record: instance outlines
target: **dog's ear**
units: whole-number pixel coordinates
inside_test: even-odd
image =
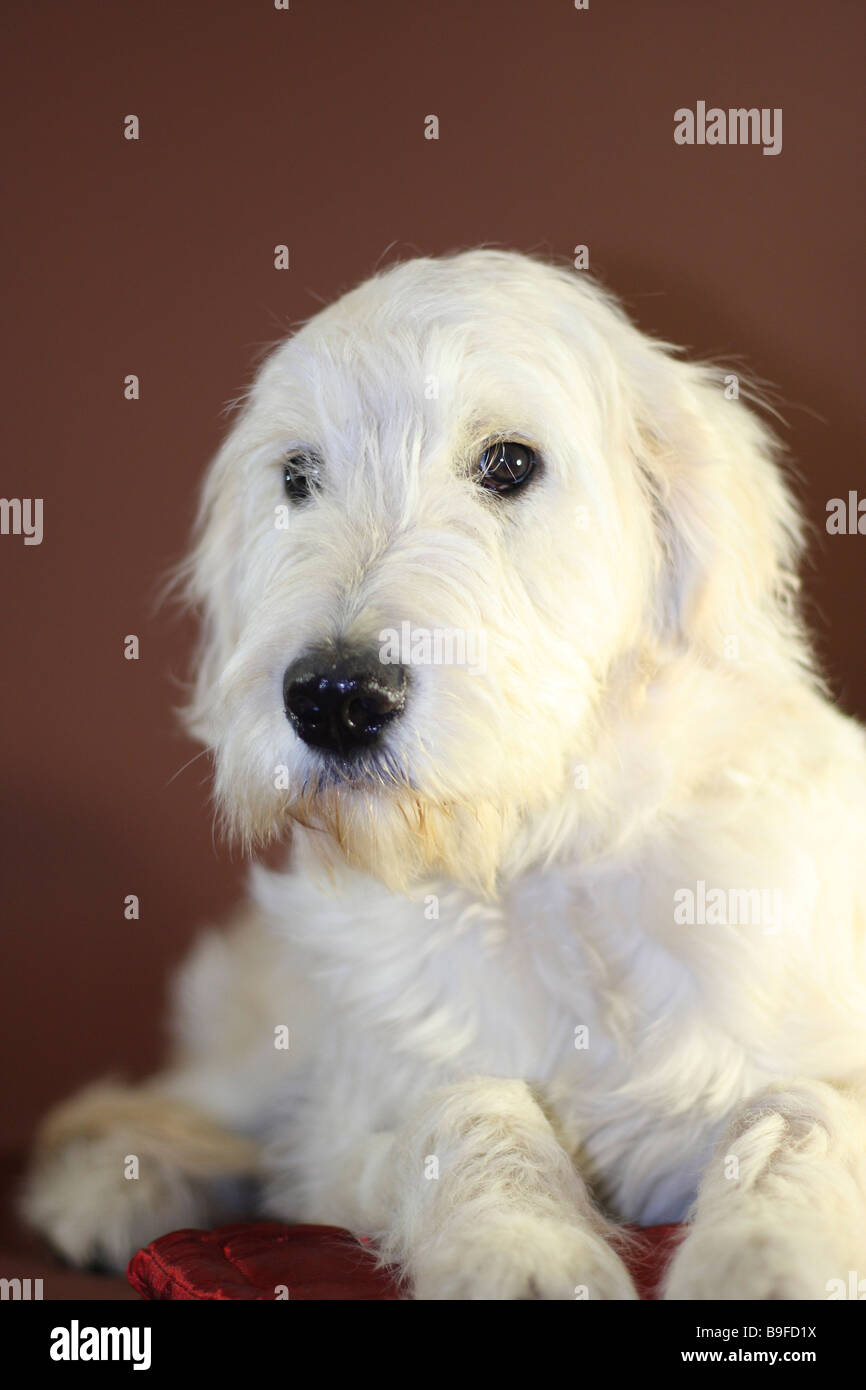
[[[184,719],[189,732],[207,744],[211,742],[213,713],[219,694],[220,680],[238,640],[240,628],[238,593],[241,580],[239,565],[242,549],[240,541],[243,500],[239,493],[239,470],[237,466],[240,427],[236,426],[227,437],[209,468],[203,488],[192,549],[178,577],[186,599],[200,617],[200,631],[191,694],[184,711]]]
[[[744,388],[720,370],[679,360],[669,349],[652,344],[642,385],[634,437],[640,475],[655,517],[659,562],[653,614],[660,639],[696,645],[713,654],[748,660],[759,655],[767,643],[801,647],[796,598],[799,583],[796,571],[804,537],[800,515],[779,463],[779,444],[758,415],[739,397]]]

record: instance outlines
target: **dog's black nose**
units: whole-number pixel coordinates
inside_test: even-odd
[[[401,714],[405,704],[409,672],[403,665],[382,663],[376,654],[362,656],[356,653],[323,649],[308,652],[291,665],[284,674],[283,692],[286,715],[300,738],[310,746],[333,753],[346,754],[375,743],[385,725]]]

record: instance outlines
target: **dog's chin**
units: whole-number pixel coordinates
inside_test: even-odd
[[[437,802],[406,782],[399,785],[357,768],[335,769],[287,806],[287,814],[294,823],[313,833],[305,838],[315,854],[328,865],[341,861],[357,870],[367,873],[397,892],[405,893],[417,884],[440,874],[464,878],[463,854],[456,855],[458,810],[453,804]]]
[[[341,768],[337,766],[310,776],[281,799],[242,804],[233,799],[222,802],[224,828],[232,839],[241,841],[246,850],[255,851],[300,831],[305,856],[314,858],[331,871],[345,865],[371,876],[396,893],[407,893],[437,878],[447,878],[487,897],[494,892],[507,818],[489,803],[433,797],[407,779],[399,782],[358,764]]]

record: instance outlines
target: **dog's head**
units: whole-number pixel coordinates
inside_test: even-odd
[[[206,481],[198,542],[190,563],[190,590],[205,619],[190,725],[215,750],[218,799],[232,827],[250,841],[270,838],[294,822],[310,826],[326,854],[334,850],[397,887],[434,871],[489,886],[536,819],[572,814],[575,767],[590,763],[598,733],[639,684],[686,651],[702,662],[721,662],[733,636],[746,663],[796,643],[789,602],[799,537],[797,515],[773,460],[770,436],[715,371],[689,364],[638,331],[608,296],[584,276],[509,252],[475,251],[439,260],[418,259],[390,268],[319,313],[267,359]]]

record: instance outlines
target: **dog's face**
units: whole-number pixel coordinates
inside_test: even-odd
[[[407,262],[377,276],[315,317],[268,358],[208,479],[190,589],[205,611],[205,634],[191,725],[215,749],[218,797],[233,827],[250,841],[278,834],[295,820],[320,831],[319,841],[398,887],[434,871],[489,887],[529,820],[569,797],[615,689],[622,698],[622,670],[647,668],[669,647],[712,638],[745,609],[757,611],[780,577],[796,525],[756,422],[708,379],[641,335],[600,291],[581,277],[510,253],[473,252],[444,260]],[[717,556],[736,534],[736,555]]]

